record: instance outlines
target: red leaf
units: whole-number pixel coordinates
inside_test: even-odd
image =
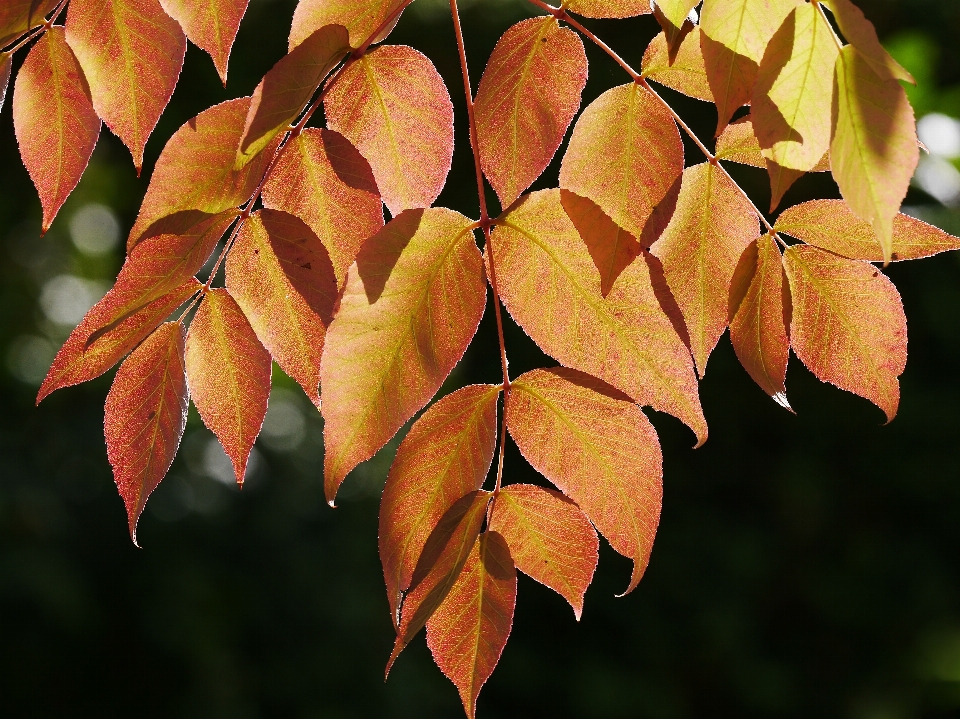
[[[516,484],[504,487],[496,498],[490,522],[490,529],[501,534],[506,541],[517,568],[532,578],[558,592],[572,605],[577,619],[581,617],[585,592],[592,580],[598,560],[598,535],[589,520],[576,504],[558,492],[531,485]]]
[[[271,379],[271,358],[259,341],[241,309],[225,289],[211,289],[206,295],[191,323],[186,339],[185,367],[191,396],[206,426],[217,436],[233,464],[238,483],[243,483],[248,456],[262,425],[266,411]]]
[[[14,89],[13,104],[14,125],[22,159],[38,191],[43,209],[42,233],[48,230],[60,208],[75,187],[84,171],[98,139],[101,123],[93,107],[88,87],[82,71],[65,39],[63,27],[51,27],[30,51],[19,72]],[[6,78],[10,73],[9,63],[6,68]],[[5,92],[6,79],[2,83]]]
[[[341,24],[349,30],[351,48],[358,48],[403,4],[405,0],[300,0],[294,13],[288,45],[291,50],[302,42],[317,29],[330,24]],[[372,43],[381,42],[393,29],[396,24],[396,20],[372,39]]]
[[[108,456],[119,492],[124,500],[128,514],[131,537],[135,545],[137,522],[149,496],[166,474],[175,456],[185,427],[188,403],[188,392],[184,368],[184,327],[172,321],[161,326],[120,366],[106,400],[104,425]]]
[[[447,597],[427,623],[427,641],[435,661],[442,671],[458,688],[468,719],[474,719],[476,701],[482,686],[493,672],[507,642],[512,626],[517,590],[516,571],[504,538],[495,532],[487,531],[474,546],[460,575]]]
[[[227,69],[230,53],[241,21],[246,11],[249,0],[160,0],[165,11],[179,22],[187,36],[192,42],[210,55],[225,87],[227,82]]]
[[[649,0],[571,0],[565,6],[566,10],[589,18],[626,18],[649,13],[651,9]]]
[[[165,13],[158,0],[72,0],[69,5],[66,27],[66,38],[85,73],[97,113],[130,150],[138,173],[142,167],[144,147],[177,84],[186,48],[186,39],[179,25]]]
[[[368,163],[345,137],[333,131],[308,128],[299,136],[291,140],[280,155],[263,189],[263,200],[266,207],[285,211],[302,219],[321,240],[329,252],[339,287],[345,282],[347,270],[354,260],[364,240],[376,233],[384,225],[382,205],[375,179]]]
[[[625,594],[636,588],[647,566],[659,519],[662,500],[662,457],[656,433],[644,414],[629,398],[603,382],[575,370],[555,368],[548,370],[535,370],[520,376],[512,385],[506,405],[506,419],[509,432],[530,464],[576,502],[617,552],[634,560],[634,570]]]
[[[587,59],[580,37],[570,29],[562,28],[553,17],[537,17],[522,21],[509,29],[499,40],[489,60],[478,90],[475,107],[480,158],[484,173],[497,193],[504,208],[512,204],[549,165],[580,105],[587,77]]]
[[[379,546],[392,619],[397,622],[401,596],[409,587],[418,558],[430,533],[453,503],[470,492],[480,488],[490,467],[496,446],[497,399],[501,388],[488,385],[473,385],[461,389],[439,400],[417,420],[399,447],[384,488],[380,507]]]
[[[369,162],[384,202],[394,216],[407,209],[429,207],[438,196],[444,185],[451,166],[453,150],[453,106],[443,81],[430,59],[412,48],[404,46],[382,46],[366,54],[346,69],[331,87],[324,101],[328,126],[346,136]]]

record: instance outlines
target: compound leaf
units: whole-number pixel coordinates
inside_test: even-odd
[[[289,39],[289,50],[293,49],[300,44],[316,30],[326,25],[337,24],[348,28],[351,48],[359,48],[374,33],[404,4],[404,0],[374,0],[358,2],[357,0],[300,0],[294,14]],[[396,19],[374,38],[371,42],[382,42],[396,24]]]
[[[596,18],[626,18],[651,13],[650,0],[571,0],[565,6],[566,10],[585,17]]]
[[[226,86],[229,56],[239,28],[240,23],[246,11],[249,0],[160,0],[162,6],[169,15],[178,21],[187,36],[192,42],[210,55],[224,86]]]
[[[874,26],[864,15],[862,11],[849,0],[822,0],[831,10],[843,35],[852,46],[856,48],[877,75],[886,78],[905,81],[915,85],[916,81],[909,72],[899,65],[881,45]]]
[[[672,62],[668,50],[666,36],[662,33],[656,36],[647,47],[642,60],[642,76],[689,96],[708,102],[714,101],[707,77],[704,59],[702,54],[699,27],[695,27],[684,36]]]

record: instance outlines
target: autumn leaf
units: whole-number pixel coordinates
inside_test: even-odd
[[[587,77],[587,60],[582,41],[576,33],[560,26],[553,17],[534,17],[512,26],[499,40],[489,60],[477,93],[475,106],[479,151],[483,171],[495,190],[504,209],[512,204],[547,167],[560,145],[567,129],[579,108]]]
[[[706,162],[685,169],[676,212],[660,238],[650,251],[662,261],[667,282],[681,310],[689,333],[691,348],[700,376],[704,375],[708,358],[727,325],[729,288],[738,261],[746,246],[759,235],[758,218],[752,206],[722,169]]]
[[[651,12],[650,0],[571,0],[564,5],[566,10],[585,17],[594,18],[627,18]]]
[[[210,55],[224,86],[227,82],[227,70],[230,53],[241,21],[246,11],[249,0],[160,0],[162,6],[169,15],[177,20],[190,40]]]
[[[63,27],[51,27],[31,49],[18,74],[13,95],[13,119],[21,157],[38,191],[43,209],[42,232],[46,232],[66,199],[76,186],[87,165],[99,136],[101,122],[94,109],[83,72],[66,41]],[[5,74],[8,79],[10,70],[8,61]]]
[[[849,0],[822,0],[833,13],[841,32],[846,39],[862,56],[876,74],[883,78],[905,81],[915,85],[916,81],[909,72],[899,65],[881,45],[873,24],[866,18],[861,10]]]
[[[869,400],[884,410],[890,422],[896,414],[899,402],[899,375],[904,371],[907,355],[907,327],[900,296],[890,280],[869,263],[845,259],[810,246],[798,245],[786,249],[784,263],[791,290],[793,309],[790,333],[793,351],[818,378]]]
[[[384,223],[382,204],[375,179],[368,163],[346,138],[334,131],[308,128],[300,135],[290,140],[280,155],[263,188],[263,202],[266,207],[285,211],[302,219],[321,240],[329,253],[339,288],[345,282],[347,270],[354,261],[362,243],[382,228]]]
[[[39,26],[44,23],[46,15],[54,10],[60,0],[5,0],[0,7],[0,47],[7,45],[21,35]]]
[[[324,464],[326,497],[331,504],[343,479],[359,463],[373,456],[435,393],[466,350],[475,333],[486,304],[486,288],[481,257],[473,236],[473,223],[464,216],[445,208],[404,211],[365,243],[349,273],[338,313],[329,330],[321,368],[325,451]]]
[[[585,592],[592,580],[598,560],[598,540],[596,532],[586,515],[574,503],[559,492],[531,485],[516,484],[503,487],[494,503],[489,529],[500,534],[505,539],[517,568],[532,578],[556,591],[568,601],[573,608],[578,622],[581,617]]]
[[[4,104],[9,81],[11,76],[12,62],[12,53],[0,53],[0,111]]]
[[[843,201],[826,199],[807,202],[787,209],[777,219],[775,229],[810,244],[848,258],[876,262],[884,260],[878,239],[871,226],[857,217]],[[893,236],[891,260],[898,261],[924,258],[946,251],[960,249],[960,239],[949,234],[938,228],[904,214],[898,214],[893,221]]]
[[[632,577],[624,594],[631,592],[638,584],[646,568],[660,516],[662,497],[662,457],[656,433],[644,414],[628,397],[589,375],[565,367],[546,370],[535,370],[520,376],[512,384],[506,407],[506,422],[511,436],[529,463],[577,504],[616,551],[634,561]]]
[[[66,39],[76,56],[88,82],[96,112],[130,150],[138,173],[142,167],[144,147],[177,84],[186,48],[186,39],[178,23],[165,13],[158,0],[71,0],[66,21]]]
[[[458,689],[468,719],[474,719],[477,698],[483,685],[493,672],[507,642],[512,626],[517,590],[517,577],[511,554],[503,537],[492,530],[482,534],[470,554],[459,577],[447,597],[427,623],[427,642],[436,663]]]
[[[482,486],[491,464],[496,446],[497,430],[497,402],[501,388],[488,385],[472,385],[460,389],[438,401],[417,420],[399,447],[385,484],[381,501],[379,525],[379,547],[392,618],[397,624],[401,594],[409,589],[416,565],[429,535],[448,509],[459,499]]]
[[[365,0],[361,2],[354,0],[300,0],[294,14],[289,39],[289,49],[292,50],[318,29],[326,25],[337,24],[348,28],[351,48],[359,48],[393,14],[404,4],[404,0]],[[380,42],[393,30],[396,20],[371,40],[375,43]]]
[[[170,322],[161,326],[125,360],[119,369],[106,399],[104,427],[108,457],[118,489],[127,509],[131,537],[135,545],[137,522],[149,496],[166,474],[174,458],[185,428],[188,404],[188,392],[184,368],[184,327],[178,323]]]
[[[370,164],[384,202],[394,216],[408,209],[429,207],[442,190],[451,166],[453,150],[453,106],[443,80],[430,60],[420,52],[405,46],[382,46],[364,55],[345,70],[331,87],[324,101],[324,106],[329,128],[341,133],[353,143]]]
[[[700,0],[657,0],[656,5],[665,18],[674,26],[680,28],[692,10],[699,4]]]
[[[696,433],[699,444],[706,440],[707,430],[700,403],[690,354],[655,295],[646,258],[641,256],[624,269],[605,298],[601,292],[601,277],[588,248],[562,206],[560,190],[547,190],[531,194],[498,220],[491,241],[496,266],[500,296],[511,315],[543,351],[565,365],[587,372],[613,385],[637,401],[678,417]]]
[[[240,170],[263,150],[274,138],[297,118],[307,105],[323,80],[349,52],[348,33],[341,25],[327,25],[316,31],[276,63],[256,87],[252,96],[234,167],[235,171]]]
[[[642,76],[691,97],[712,103],[714,99],[707,77],[706,69],[701,49],[700,28],[696,26],[684,36],[671,63],[666,38],[663,33],[656,36],[647,47],[642,60]]]
[[[186,338],[185,365],[190,394],[206,426],[217,436],[233,465],[238,483],[242,484],[250,451],[261,428],[266,411],[271,379],[271,358],[260,342],[239,306],[226,289],[212,289],[207,292],[190,325]]]

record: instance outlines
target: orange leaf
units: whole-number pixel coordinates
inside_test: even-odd
[[[637,238],[649,236],[647,222],[658,207],[666,206],[671,215],[684,163],[684,151],[678,128],[663,104],[650,91],[635,83],[608,90],[587,107],[577,122],[562,164],[560,179],[561,187],[593,201],[620,226]],[[656,238],[658,232],[645,243],[648,247]]]
[[[178,23],[165,13],[158,0],[71,0],[66,21],[66,38],[86,76],[97,113],[130,150],[138,173],[142,167],[144,147],[177,84],[186,48],[186,39]]]
[[[662,457],[655,430],[641,410],[629,398],[601,381],[575,370],[555,368],[548,370],[535,370],[518,377],[512,385],[506,405],[506,421],[510,434],[529,463],[577,504],[618,553],[633,559],[634,567],[630,583],[624,594],[631,592],[638,584],[647,566],[659,520],[662,500]]]
[[[592,580],[598,560],[598,540],[596,532],[589,520],[576,504],[558,492],[531,485],[517,484],[504,487],[496,498],[489,528],[504,537],[517,568],[532,578],[562,595],[573,607],[577,620],[581,617],[585,592]]]
[[[772,164],[763,157],[759,142],[755,135],[751,116],[747,115],[728,124],[716,141],[716,158],[753,166],[759,168],[769,168]],[[810,171],[815,172],[826,172],[831,170],[828,151]]]
[[[404,0],[300,0],[294,14],[289,39],[289,50],[293,49],[300,44],[316,30],[326,25],[338,24],[348,28],[351,47],[358,48],[403,4]],[[396,20],[371,40],[375,43],[383,41],[395,25]]]
[[[713,103],[713,97],[707,77],[701,46],[699,27],[695,27],[684,36],[672,62],[669,56],[666,37],[663,33],[656,36],[647,47],[642,60],[642,73],[644,77],[694,98]]]
[[[784,262],[793,301],[791,341],[795,353],[818,378],[866,398],[884,410],[890,422],[896,414],[899,402],[899,376],[904,370],[907,357],[907,327],[900,296],[890,280],[869,263],[845,259],[810,246],[796,245],[785,250]]]
[[[786,396],[785,379],[789,354],[788,328],[790,320],[789,288],[784,279],[783,263],[777,243],[768,233],[756,240],[756,259],[753,277],[730,325],[730,336],[735,351],[741,363],[757,384],[781,406],[790,409]]]
[[[566,10],[589,18],[628,18],[652,12],[649,0],[571,0],[565,6]]]
[[[347,139],[333,131],[308,128],[299,136],[291,140],[280,155],[263,189],[263,201],[266,207],[285,211],[302,219],[321,240],[329,252],[339,287],[345,282],[347,270],[354,260],[363,242],[384,226],[383,211],[378,188],[369,164]]]
[[[257,155],[304,110],[323,80],[349,52],[349,39],[346,29],[339,25],[328,25],[319,29],[277,62],[256,87],[252,96],[234,168],[240,170]]]
[[[126,506],[132,540],[136,545],[136,525],[148,498],[167,472],[177,451],[185,427],[188,404],[188,391],[184,369],[184,327],[178,323],[170,322],[161,326],[125,360],[119,369],[106,399],[104,426],[108,458],[113,469],[115,481]]]
[[[443,80],[430,59],[412,48],[404,46],[382,46],[366,54],[346,69],[331,87],[324,101],[328,125],[348,138],[369,162],[384,202],[394,216],[407,209],[429,207],[442,190],[451,166],[453,150],[453,105]]]
[[[470,554],[459,577],[447,597],[427,623],[427,642],[436,663],[459,691],[468,719],[474,719],[476,700],[483,685],[496,667],[511,631],[517,592],[516,570],[504,538],[495,532],[489,531],[481,535]]]
[[[651,251],[662,261],[667,282],[681,310],[689,333],[692,351],[700,376],[704,375],[708,358],[727,325],[730,284],[739,259],[747,245],[759,235],[758,218],[749,202],[724,172],[708,162],[685,169],[676,211],[669,225]]]
[[[0,6],[0,47],[7,45],[21,35],[44,23],[44,16],[55,8],[60,0],[5,0]]]
[[[481,257],[473,237],[473,223],[461,214],[445,209],[406,210],[365,243],[349,273],[337,315],[330,328],[321,368],[325,448],[324,468],[326,496],[331,504],[343,479],[357,464],[371,457],[433,396],[462,356],[474,335],[486,305],[486,290]]]
[[[876,262],[883,261],[883,254],[878,240],[871,226],[858,218],[842,200],[827,200],[810,201],[787,209],[778,217],[775,228],[778,232],[782,232],[810,244],[848,258]],[[898,214],[893,221],[892,261],[926,258],[945,251],[960,249],[960,239],[924,222],[903,214]]]
[[[313,403],[319,407],[320,360],[323,352],[327,326],[330,322],[337,297],[336,280],[328,253],[319,238],[300,219],[281,211],[265,209],[253,214],[242,226],[226,263],[226,285],[231,295],[242,309],[259,339],[284,371],[299,383]]]
[[[861,10],[849,0],[823,0],[833,13],[841,32],[849,43],[857,49],[876,74],[891,79],[905,81],[915,85],[916,81],[909,72],[899,65],[881,45],[873,24],[866,18]]]
[[[580,105],[587,77],[587,59],[580,37],[570,29],[562,28],[553,17],[534,17],[512,26],[499,40],[489,60],[480,84],[475,104],[479,152],[484,173],[497,193],[504,209],[512,204],[549,165]]]
[[[384,488],[380,507],[379,546],[392,618],[397,623],[402,593],[409,589],[415,567],[430,533],[447,510],[460,498],[481,487],[491,465],[497,438],[497,402],[501,388],[487,385],[473,385],[461,389],[439,400],[417,420],[399,447]]]
[[[602,297],[601,277],[586,245],[562,206],[560,190],[546,190],[530,194],[498,220],[491,240],[501,298],[511,314],[542,350],[564,364],[597,376],[639,401],[680,418],[697,434],[699,444],[706,440],[707,432],[690,355],[654,293],[646,257],[640,256],[621,272],[606,298]]]
[[[217,436],[233,464],[238,483],[243,483],[249,453],[261,428],[266,411],[271,379],[271,358],[258,339],[240,307],[225,289],[211,289],[205,296],[191,323],[186,339],[185,367],[191,396],[206,426]]]
[[[61,206],[75,187],[86,167],[98,139],[101,123],[93,107],[86,81],[74,55],[67,43],[63,27],[51,27],[30,51],[18,74],[14,90],[13,103],[14,125],[22,159],[38,191],[43,209],[42,233],[48,230]],[[5,71],[9,78],[9,65]]]
[[[160,0],[162,6],[169,15],[178,21],[189,39],[211,56],[224,86],[226,86],[228,60],[241,21],[250,0]]]

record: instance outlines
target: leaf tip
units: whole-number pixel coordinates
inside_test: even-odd
[[[770,396],[777,404],[795,415],[796,413],[789,403],[788,399],[785,392],[778,392]]]

